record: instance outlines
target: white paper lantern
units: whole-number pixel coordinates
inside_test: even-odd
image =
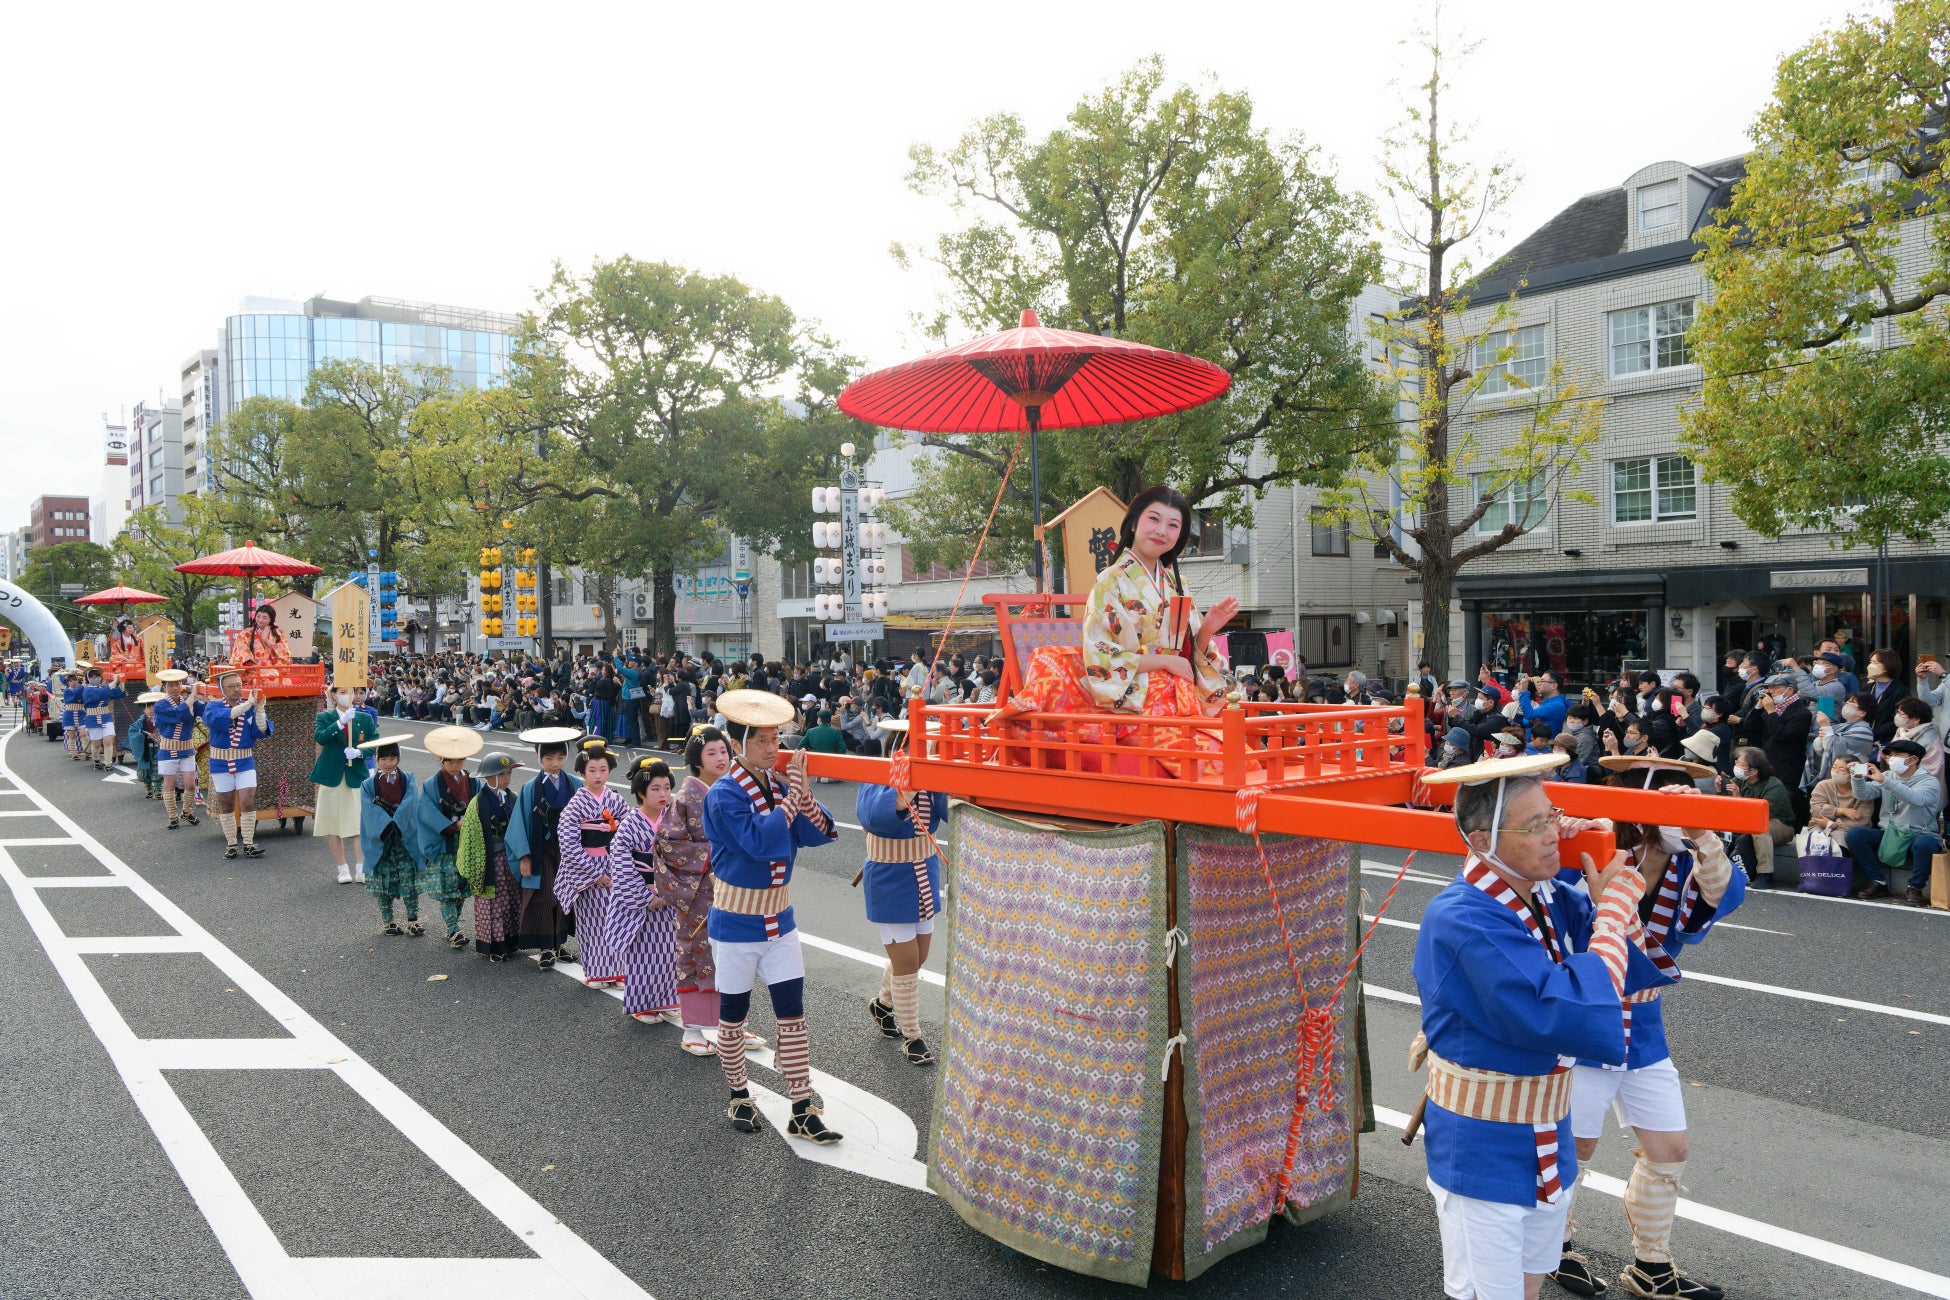
[[[816,514],[825,513],[825,488],[820,486],[816,486],[811,489],[811,509]]]

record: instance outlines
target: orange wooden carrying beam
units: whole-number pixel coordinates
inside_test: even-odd
[[[1046,816],[1125,823],[1156,818],[1230,828],[1237,824],[1237,792],[1222,786],[1188,783],[1176,786],[1065,772],[939,761],[917,757],[912,764],[914,786],[972,800],[985,806]],[[1463,848],[1449,811],[1405,807],[1414,792],[1411,772],[1394,768],[1260,797],[1257,824],[1265,831],[1403,848],[1458,853]],[[1766,832],[1769,814],[1765,801],[1695,794],[1673,794],[1620,787],[1548,783],[1552,804],[1573,816],[1754,834]],[[881,784],[887,780],[888,760],[851,755],[809,754],[808,770],[813,774]],[[783,751],[779,760],[782,768],[791,751]]]

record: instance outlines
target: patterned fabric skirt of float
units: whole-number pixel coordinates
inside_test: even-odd
[[[1185,823],[1176,836],[1180,928],[1191,938],[1179,955],[1182,1020],[1187,1032],[1186,1270],[1189,1278],[1226,1255],[1263,1239],[1274,1202],[1295,1097],[1296,1035],[1302,1009],[1260,861],[1250,836]],[[1365,1048],[1358,981],[1351,980],[1338,1005],[1324,1071],[1311,1085],[1288,1200],[1290,1217],[1311,1218],[1341,1208],[1352,1193],[1356,1135],[1371,1119],[1364,1077]],[[1358,941],[1358,891],[1350,889],[1350,850],[1345,842],[1270,835],[1262,837],[1311,1006],[1323,1007]]]
[[[255,767],[259,777],[254,800],[260,816],[311,816],[316,789],[310,776],[318,751],[313,739],[313,724],[318,708],[316,697],[269,699],[265,706],[274,728],[272,735],[258,741],[254,747]]]
[[[956,808],[945,839],[954,862],[944,1067],[934,1106],[928,1182],[972,1227],[1022,1253],[1079,1273],[1140,1285],[1150,1273],[1163,1110],[1159,1065],[1169,1031],[1164,963],[1166,837],[1161,822],[1098,832],[1050,831],[962,804]]]

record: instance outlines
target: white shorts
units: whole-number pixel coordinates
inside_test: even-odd
[[[116,732],[114,722],[103,724],[91,724],[86,728],[90,740],[107,740],[115,738]]]
[[[161,758],[157,765],[159,774],[164,775],[177,774],[195,776],[197,771],[196,761],[193,753],[179,758]]]
[[[797,929],[774,940],[747,942],[710,941],[716,972],[716,988],[722,994],[749,994],[759,982],[769,985],[804,976],[803,954]]]
[[[1610,1070],[1579,1065],[1574,1067],[1571,1118],[1573,1137],[1586,1140],[1601,1138],[1607,1109],[1614,1113],[1621,1128],[1639,1128],[1662,1132],[1683,1132],[1687,1130],[1680,1077],[1669,1058],[1638,1069]]]
[[[913,941],[917,936],[931,934],[934,929],[934,918],[928,918],[911,923],[876,923],[883,946]]]
[[[1429,1180],[1427,1184],[1435,1199],[1443,1253],[1445,1295],[1463,1300],[1524,1300],[1524,1273],[1548,1274],[1556,1269],[1561,1261],[1570,1196],[1560,1195],[1555,1204],[1524,1206],[1488,1201],[1451,1193]]]
[[[232,774],[213,771],[211,775],[213,789],[218,793],[255,788],[257,784],[257,773],[254,769],[246,772]]]

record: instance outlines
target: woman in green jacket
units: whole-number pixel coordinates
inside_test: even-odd
[[[320,749],[310,776],[318,789],[314,807],[313,835],[326,837],[336,865],[338,883],[364,882],[365,876],[359,837],[361,814],[359,790],[369,773],[367,752],[358,748],[361,743],[378,738],[377,724],[370,712],[354,707],[350,687],[340,686],[328,694],[328,706],[315,718],[314,739]],[[348,867],[346,852],[348,842],[356,860]]]
[[[1732,777],[1719,777],[1720,793],[1765,800],[1769,804],[1770,822],[1764,849],[1759,836],[1741,835],[1735,837],[1733,855],[1747,870],[1750,886],[1758,888],[1772,888],[1773,848],[1791,842],[1795,833],[1795,812],[1792,798],[1786,786],[1775,773],[1764,751],[1754,747],[1742,747],[1735,750]]]

